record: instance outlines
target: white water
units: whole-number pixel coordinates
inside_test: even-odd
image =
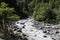
[[[22,29],[22,33],[24,33],[25,34],[28,35],[26,36],[28,40],[52,40],[52,38],[49,35],[47,35],[45,33],[44,34],[42,30],[39,30],[31,25],[34,25],[34,23],[33,23],[34,21],[33,19],[26,19],[26,20],[25,19],[24,20],[20,20],[16,22],[16,25],[18,25],[18,28]],[[23,28],[23,25],[25,28]],[[47,36],[47,37],[44,37],[44,36]],[[24,25],[25,25],[25,26]]]

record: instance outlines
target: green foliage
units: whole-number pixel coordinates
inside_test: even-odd
[[[15,17],[18,21],[19,17],[19,16],[13,14],[14,10],[14,8],[12,8],[8,7],[8,4],[7,4],[3,2],[2,2],[0,6],[0,16],[4,17],[1,19],[6,18],[6,19],[10,18],[11,20],[15,20]]]
[[[20,17],[21,16],[19,16],[15,14],[15,15],[10,16],[9,19],[12,21],[18,21]]]
[[[14,4],[15,6],[11,6],[14,7],[17,12],[16,13],[18,13],[18,15],[24,16],[25,17],[27,13],[27,15],[30,15],[33,16],[35,20],[39,20],[39,21],[54,21],[55,20],[55,21],[57,20],[57,21],[60,20],[60,0],[17,0],[17,3],[15,2],[15,0],[14,0],[15,4],[13,3],[13,0],[11,0],[12,3],[8,3],[11,4],[11,5]],[[1,6],[0,6],[0,15],[2,15],[2,11],[5,10],[4,12],[5,15],[7,13],[8,16],[10,16],[14,14],[12,12],[14,11],[13,8],[10,8],[10,7],[5,7],[9,5],[4,3],[1,3]],[[17,5],[15,5],[16,3]],[[10,13],[10,15],[8,15]],[[16,7],[15,6],[16,6]],[[11,9],[11,10],[10,10]]]
[[[0,21],[2,22],[2,28],[4,31],[5,33],[7,30],[6,23],[10,21],[12,22],[13,21],[19,20],[19,16],[14,13],[14,8],[11,8],[7,6],[9,5],[3,2],[0,4],[0,19],[1,17]],[[9,21],[9,19],[10,19],[10,20]],[[1,24],[0,23],[0,25],[1,25]]]
[[[58,16],[56,16],[57,21],[60,21],[60,7],[59,7],[56,9],[57,8],[53,9],[54,13]]]
[[[28,4],[31,9],[28,9],[32,11],[32,14],[35,20],[40,20],[48,22],[52,22],[58,20],[60,20],[60,0],[39,0],[41,1],[37,0],[33,0]]]
[[[48,22],[52,22],[56,20],[56,14],[50,9],[48,9],[45,14],[44,13],[45,19],[44,20]]]
[[[6,14],[13,12],[14,12],[14,8],[6,7],[9,5],[7,4],[3,2],[2,2],[0,6],[0,15],[3,16]]]

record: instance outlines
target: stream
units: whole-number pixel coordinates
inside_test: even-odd
[[[28,19],[23,19],[16,22],[15,23],[14,29],[15,27],[14,34],[16,34],[17,32],[18,36],[20,35],[20,37],[21,35],[23,39],[22,39],[19,37],[18,38],[17,40],[58,40],[60,39],[60,29],[54,28],[54,25],[47,26],[43,24],[45,23],[36,21],[32,18],[26,18]]]
[[[17,21],[15,24],[16,24],[16,27],[17,25],[19,29],[22,29],[22,33],[26,34],[28,36],[24,36],[29,40],[52,40],[52,39],[48,34],[47,36],[44,32],[43,34],[43,31],[38,29],[39,28],[36,28],[34,24],[34,20],[32,18],[28,18],[26,19]]]

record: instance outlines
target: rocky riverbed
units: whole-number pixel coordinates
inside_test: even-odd
[[[40,22],[36,21],[32,18],[26,18],[28,19],[23,19],[16,22],[15,23],[14,28],[13,26],[14,30],[14,34],[18,36],[21,36],[16,40],[60,40],[60,30],[57,26],[59,25],[54,25],[50,24],[47,26],[44,22]],[[24,39],[19,38],[22,37]]]

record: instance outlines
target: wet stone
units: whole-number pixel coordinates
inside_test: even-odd
[[[52,39],[55,40],[57,39]]]
[[[43,31],[43,33],[47,33],[47,31]]]
[[[39,29],[44,29],[42,27]]]
[[[57,40],[53,38],[51,38],[54,40]]]
[[[23,34],[23,36],[28,36],[24,34]]]
[[[47,38],[47,36],[45,35],[42,37]]]
[[[17,29],[19,29],[18,27]]]
[[[22,29],[18,30],[16,31],[18,32],[22,32]]]
[[[19,24],[19,22],[16,23]]]
[[[24,25],[26,23],[19,23]]]
[[[60,32],[58,31],[55,33],[58,34]]]
[[[17,29],[14,29],[15,32]]]
[[[25,28],[25,26],[22,27]]]

